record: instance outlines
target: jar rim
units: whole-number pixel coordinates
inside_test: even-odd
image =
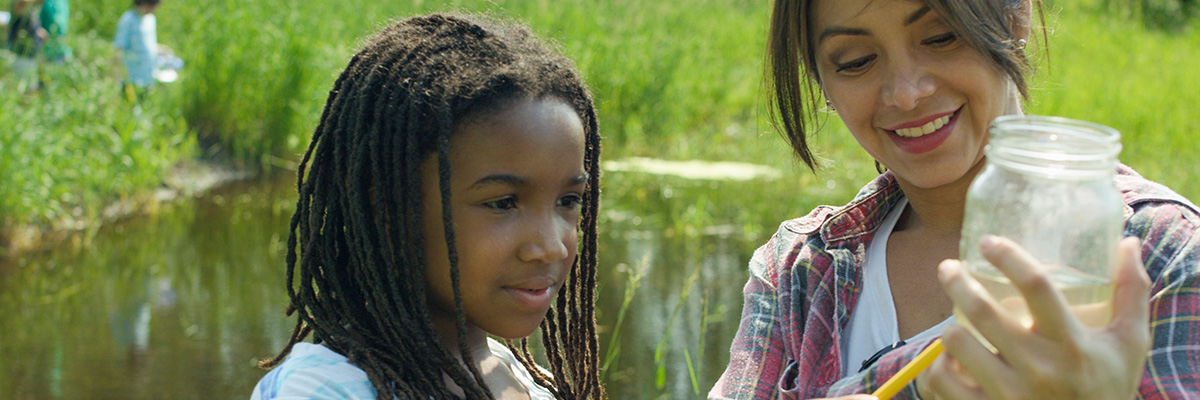
[[[1111,173],[1116,167],[1118,154],[1121,150],[1120,134],[1116,129],[1101,124],[1061,117],[1028,115],[1009,115],[996,118],[989,129],[989,143],[985,151],[990,160],[1004,167],[1037,174],[1064,177],[1072,176],[1079,178],[1093,177],[1100,173]]]
[[[1101,143],[1120,143],[1120,132],[1109,126],[1093,122],[1062,117],[1033,115],[1004,115],[993,119],[990,130],[1003,130],[1008,131],[1015,130],[1034,131],[1083,137],[1086,136],[1089,140]]]

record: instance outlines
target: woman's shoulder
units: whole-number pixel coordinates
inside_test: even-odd
[[[751,273],[775,284],[781,274],[796,267],[797,263],[804,263],[806,269],[822,273],[830,267],[831,260],[826,254],[826,249],[831,246],[845,245],[859,238],[870,237],[860,233],[874,228],[890,208],[903,198],[903,194],[890,173],[884,173],[862,188],[849,203],[839,206],[820,205],[811,210],[807,215],[782,222],[777,231],[767,242],[755,251],[750,264]]]
[[[368,377],[364,371],[353,364],[344,356],[320,344],[297,343],[283,363],[270,370],[257,384],[252,395],[251,400],[286,399],[376,399],[376,393]]]
[[[1164,185],[1145,178],[1128,166],[1120,165],[1114,180],[1115,185],[1121,193],[1127,206],[1127,212],[1134,212],[1143,207],[1167,205],[1181,208],[1184,213],[1199,214],[1200,210],[1193,202]]]
[[[861,226],[861,220],[869,217],[880,209],[886,209],[897,202],[903,195],[893,175],[889,172],[884,172],[863,186],[849,202],[841,206],[821,205],[814,208],[805,216],[784,221],[780,226],[778,233],[790,236],[794,235],[807,236],[817,232],[828,223],[846,220],[844,224],[849,227]]]
[[[1192,201],[1163,185],[1144,178],[1129,167],[1122,165],[1114,179],[1115,184],[1122,195],[1125,206],[1125,217],[1127,234],[1137,235],[1153,242],[1164,240],[1173,245],[1182,241],[1193,240],[1192,236],[1200,236],[1196,234],[1200,229],[1200,209]]]
[[[784,221],[780,224],[777,234],[783,236],[809,235],[818,231],[823,224],[832,216],[846,206],[818,205],[804,216]]]

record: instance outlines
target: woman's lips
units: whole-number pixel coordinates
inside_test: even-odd
[[[933,150],[942,144],[951,134],[958,120],[961,108],[947,114],[932,117],[928,121],[915,126],[901,127],[895,130],[888,130],[889,136],[893,143],[903,151],[913,154],[920,154]],[[930,132],[924,132],[928,128]],[[916,135],[911,137],[904,135]]]
[[[938,117],[936,117],[923,124],[918,125],[914,124],[910,127],[895,129],[893,130],[897,135],[908,138],[914,138],[929,134],[946,125],[954,114],[951,112]]]

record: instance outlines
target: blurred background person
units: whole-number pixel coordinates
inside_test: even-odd
[[[72,49],[65,39],[69,31],[69,21],[70,13],[68,0],[44,0],[39,13],[40,25],[45,34],[44,53],[47,61],[55,63],[61,63],[65,61],[70,61],[73,57]]]
[[[11,10],[11,18],[5,43],[5,47],[16,55],[12,67],[15,76],[18,81],[18,90],[25,91],[42,87],[38,75],[38,56],[47,35],[46,31],[42,29],[39,19],[39,2],[35,0],[13,0]]]

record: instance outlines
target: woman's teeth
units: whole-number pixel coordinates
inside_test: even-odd
[[[949,114],[927,123],[919,127],[899,129],[895,131],[897,135],[908,138],[913,138],[922,136],[931,133],[944,126],[948,123],[953,114]]]

